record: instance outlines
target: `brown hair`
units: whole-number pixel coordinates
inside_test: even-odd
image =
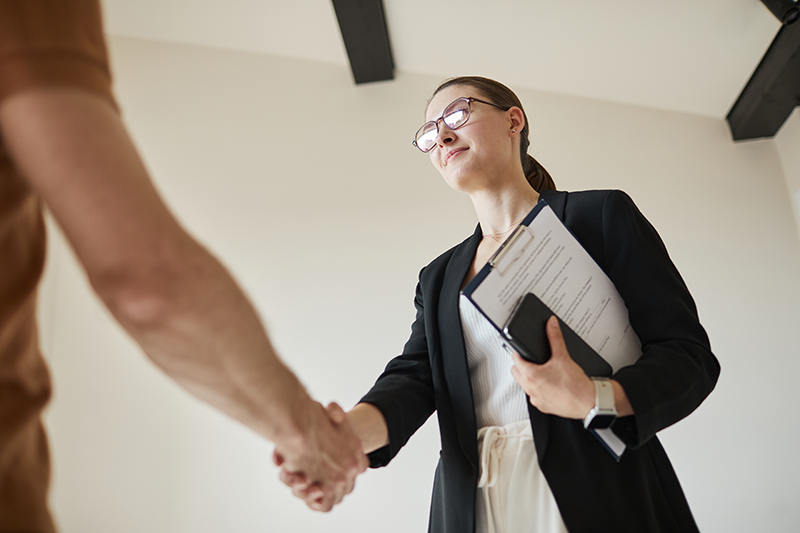
[[[464,85],[472,87],[480,92],[483,97],[505,110],[516,107],[522,110],[525,120],[525,124],[520,134],[520,156],[524,173],[530,185],[538,192],[546,189],[557,190],[554,181],[545,168],[534,158],[527,153],[530,142],[529,137],[529,121],[520,101],[513,91],[504,85],[492,79],[475,76],[463,76],[449,79],[443,82],[433,93],[431,99],[447,87]]]

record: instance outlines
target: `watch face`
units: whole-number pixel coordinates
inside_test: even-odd
[[[616,416],[612,414],[596,414],[591,420],[588,425],[588,429],[604,429],[608,428],[612,425],[616,418]]]

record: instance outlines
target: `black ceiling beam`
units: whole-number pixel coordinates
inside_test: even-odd
[[[800,104],[800,23],[796,23],[798,18],[796,3],[790,0],[773,1],[761,0],[778,17],[782,16],[786,22],[780,29],[769,48],[728,114],[727,119],[734,141],[773,137],[784,123],[796,106]]]
[[[355,83],[359,84],[378,81],[390,80],[394,78],[394,65],[385,17],[382,0],[332,0],[349,60]]]
[[[800,19],[800,10],[795,0],[761,0],[762,2],[782,24],[791,24]]]

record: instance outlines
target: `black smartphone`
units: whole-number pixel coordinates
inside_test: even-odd
[[[537,364],[542,364],[549,360],[551,352],[545,329],[547,320],[555,314],[537,297],[529,293],[520,302],[503,329],[504,334],[509,343],[524,359]]]
[[[503,329],[504,334],[509,343],[524,359],[537,364],[545,363],[551,357],[551,351],[545,328],[547,320],[555,314],[538,297],[530,293],[525,295]],[[566,346],[572,359],[581,366],[588,376],[610,376],[612,372],[611,366],[568,326],[559,318],[559,322]]]

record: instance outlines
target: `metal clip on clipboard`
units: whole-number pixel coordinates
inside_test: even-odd
[[[509,237],[492,256],[488,262],[492,269],[496,269],[499,275],[503,276],[510,266],[514,264],[534,239],[534,233],[528,226],[520,225],[515,230]],[[503,261],[523,236],[528,237],[515,252],[514,256],[503,264]]]

